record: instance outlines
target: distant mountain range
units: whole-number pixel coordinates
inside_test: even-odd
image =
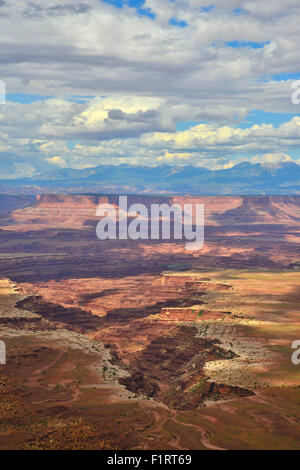
[[[93,193],[114,194],[118,193],[135,194],[225,195],[300,195],[300,166],[293,162],[284,162],[274,166],[245,162],[228,169],[213,171],[202,167],[186,166],[161,166],[153,167],[122,164],[118,166],[108,165],[103,165],[92,168],[79,170],[73,169],[60,169],[28,178],[0,180],[0,193],[12,194],[63,193]]]

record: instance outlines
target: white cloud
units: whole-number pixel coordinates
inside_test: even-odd
[[[73,107],[74,115],[67,120],[63,116],[63,122],[57,119],[47,122],[40,127],[40,134],[47,136],[69,138],[87,138],[99,140],[103,140],[112,139],[116,137],[127,137],[138,136],[143,133],[155,131],[165,131],[170,130],[175,127],[173,120],[162,113],[161,106],[164,104],[162,99],[148,97],[114,96],[113,97],[95,98],[83,106]]]
[[[268,166],[272,166],[276,167],[279,164],[283,162],[291,162],[292,160],[291,156],[287,154],[283,153],[270,153],[266,154],[253,156],[250,160],[253,163],[257,163],[264,164]]]
[[[66,161],[60,156],[54,156],[50,158],[45,159],[51,164],[57,166],[61,168],[65,168],[67,165]]]
[[[118,163],[125,162],[137,164],[187,163],[211,167],[219,167],[243,160],[258,159],[257,155],[285,155],[300,148],[300,117],[296,117],[284,123],[277,128],[271,124],[254,125],[247,128],[241,128],[237,125],[205,124],[195,125],[186,131],[175,131],[174,114],[184,113],[185,109],[167,109],[163,99],[114,97],[101,99],[92,99],[84,103],[70,102],[60,99],[53,99],[27,104],[8,103],[0,116],[3,130],[0,134],[0,161],[5,165],[12,168],[12,172],[19,174],[21,168],[32,173],[32,168],[39,172],[51,169],[56,166],[80,168],[94,166],[104,163]],[[21,163],[29,164],[21,167]]]
[[[271,124],[255,125],[249,128],[243,129],[236,127],[224,126],[218,127],[207,124],[200,124],[184,131],[173,133],[157,133],[143,138],[144,143],[155,148],[160,148],[165,147],[174,151],[183,150],[192,152],[199,151],[215,155],[218,151],[237,153],[258,151],[264,149],[274,149],[286,146],[290,148],[299,146],[300,140],[300,117],[296,117],[276,128]]]
[[[252,110],[262,110],[275,113],[294,113],[298,110],[291,102],[291,81],[277,81],[269,77],[296,72],[300,61],[299,34],[300,4],[298,0],[277,0],[263,3],[259,0],[216,0],[210,12],[202,11],[208,6],[205,0],[146,0],[144,7],[156,13],[155,19],[137,15],[135,8],[118,9],[99,0],[77,0],[61,3],[56,0],[20,0],[16,2],[0,2],[0,62],[2,66],[0,79],[5,81],[8,92],[39,94],[53,98],[28,104],[9,103],[0,107],[0,157],[6,169],[16,174],[51,169],[56,164],[79,167],[113,161],[118,162],[152,163],[168,161],[215,165],[230,165],[232,160],[249,159],[256,155],[286,154],[299,148],[299,117],[278,127],[262,124],[244,129],[237,124]],[[206,122],[185,132],[174,132],[178,121]],[[226,43],[233,41],[268,43],[263,47],[226,47]],[[169,25],[170,18],[187,21],[187,28]],[[91,96],[96,98],[67,99],[70,95]],[[70,147],[68,140],[76,141]],[[233,14],[239,8],[240,14]]]

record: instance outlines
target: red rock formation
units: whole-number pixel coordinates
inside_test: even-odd
[[[273,197],[262,196],[258,197],[244,197],[241,205],[236,208],[228,210],[222,214],[214,218],[219,224],[236,226],[234,225],[257,224],[299,224],[300,220],[300,197]]]

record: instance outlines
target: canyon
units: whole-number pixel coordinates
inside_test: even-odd
[[[118,207],[118,195],[44,194],[35,196],[0,196],[0,337],[7,345],[7,365],[0,365],[0,388],[3,399],[0,405],[0,448],[37,449],[78,448],[101,449],[224,449],[299,448],[300,411],[299,407],[300,369],[291,362],[291,342],[300,338],[300,196],[230,196],[226,197],[162,196],[128,196],[128,204],[141,203],[149,208],[153,204],[205,204],[205,242],[203,250],[188,252],[183,240],[98,240],[95,231],[98,220],[96,210],[99,204],[108,203]]]

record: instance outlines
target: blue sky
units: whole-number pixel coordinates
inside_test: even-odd
[[[237,48],[247,48],[245,47],[256,49],[260,49],[264,47],[265,45],[269,44],[269,41],[263,42],[248,41],[234,40],[235,41],[230,41],[226,42],[226,46],[228,47]]]
[[[244,160],[258,162],[300,161],[300,49],[298,45],[300,13],[300,3],[283,0],[272,5],[256,0],[216,0],[212,2],[185,0],[83,0],[75,0],[71,3],[60,3],[56,0],[39,1],[19,0],[17,6],[13,1],[0,5],[0,27],[5,46],[0,49],[0,79],[6,82],[7,104],[0,107],[0,165],[2,177],[26,176],[58,168],[84,168],[108,163],[196,165],[212,168],[226,168]],[[19,31],[20,43],[14,31]]]
[[[145,8],[144,5],[145,1],[143,0],[127,0],[129,1],[121,0],[101,0],[106,3],[110,4],[118,8],[123,8],[124,6],[128,6],[132,8],[135,8],[138,14],[140,15],[144,15],[154,19],[156,15],[149,8]]]
[[[260,110],[252,110],[241,123],[238,123],[238,126],[245,129],[246,128],[252,126],[256,124],[260,125],[265,123],[275,125],[273,126],[277,128],[282,124],[298,116],[298,113],[270,113]]]

